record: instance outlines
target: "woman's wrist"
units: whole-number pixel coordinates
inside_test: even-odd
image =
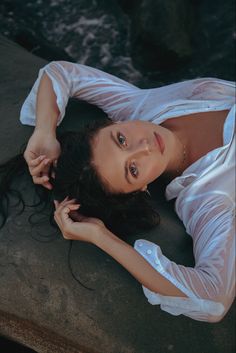
[[[93,244],[100,248],[102,243],[103,243],[107,236],[107,230],[108,232],[107,228],[98,226],[96,233],[95,231],[93,235],[92,242]]]
[[[115,242],[123,242],[123,241],[105,227],[99,227],[99,228],[95,234],[94,232],[92,243],[101,249],[105,251],[107,251],[107,246],[108,248]]]
[[[43,136],[48,135],[55,137],[56,137],[56,127],[58,126],[50,125],[36,124],[34,131],[36,133],[42,134]]]

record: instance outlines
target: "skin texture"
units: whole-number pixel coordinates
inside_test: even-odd
[[[92,142],[93,154],[93,162],[98,172],[101,177],[112,191],[127,193],[138,190],[143,190],[147,189],[147,185],[152,182],[162,174],[166,172],[171,173],[181,161],[182,157],[182,145],[176,135],[169,130],[159,125],[148,122],[140,121],[130,121],[111,125],[99,130]]]

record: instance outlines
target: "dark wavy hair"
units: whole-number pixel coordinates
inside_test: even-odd
[[[114,123],[111,120],[94,120],[78,132],[67,132],[58,137],[61,147],[61,154],[58,159],[56,167],[52,167],[51,172],[54,172],[55,178],[49,179],[53,186],[52,193],[40,186],[34,185],[40,200],[37,205],[41,203],[48,204],[54,199],[61,201],[67,196],[70,198],[74,198],[81,204],[80,211],[84,215],[100,218],[110,230],[114,232],[119,236],[124,238],[128,234],[144,230],[148,230],[159,223],[159,215],[155,207],[149,194],[144,191],[137,191],[126,194],[120,193],[113,193],[102,179],[93,164],[92,141],[98,130]],[[12,188],[13,179],[22,174],[27,173],[28,169],[22,153],[0,165],[0,208],[1,222],[0,227],[4,225],[9,213],[9,197],[11,193],[16,196],[24,211],[25,202],[21,193]],[[53,208],[51,205],[51,219],[53,219]]]

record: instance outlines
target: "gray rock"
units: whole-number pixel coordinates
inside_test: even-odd
[[[193,4],[188,1],[179,0],[175,1],[169,0],[164,1],[160,0],[141,0],[136,2],[131,13],[131,29],[132,57],[133,61],[138,67],[142,67],[150,71],[164,69],[174,69],[191,57],[193,50],[191,41],[193,34],[194,24],[195,20]]]
[[[197,353],[230,353],[234,353],[235,304],[221,323],[212,325],[194,321],[185,317],[175,317],[161,311],[159,307],[148,304],[142,292],[141,286],[122,268],[111,258],[92,245],[75,242],[72,247],[71,262],[74,274],[88,286],[92,287],[94,291],[86,290],[74,280],[68,267],[67,259],[69,243],[49,225],[46,213],[45,220],[35,225],[30,225],[27,220],[30,213],[29,207],[22,215],[17,215],[17,208],[13,207],[9,218],[4,228],[0,230],[0,334],[24,344],[40,353],[83,353],[87,352],[108,353]],[[27,52],[4,38],[0,36],[0,70],[1,74],[0,93],[0,162],[17,153],[22,143],[27,140],[32,131],[32,127],[22,126],[19,122],[19,110],[37,75],[38,69],[47,62]],[[145,236],[161,245],[164,253],[172,259],[186,265],[191,265],[193,261],[189,236],[187,236],[181,223],[174,214],[172,205],[164,203],[159,199],[159,206],[162,222],[160,227],[147,234],[137,235],[130,239],[131,244],[136,237]],[[76,102],[69,107],[63,128],[79,128],[78,115],[90,120],[96,114],[104,115],[95,108]],[[28,198],[32,198],[32,189],[24,180],[17,180],[18,186]]]

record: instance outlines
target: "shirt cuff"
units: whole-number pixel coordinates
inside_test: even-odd
[[[160,305],[161,309],[173,315],[178,315],[183,314],[199,321],[209,321],[209,317],[216,317],[221,316],[224,312],[224,308],[223,304],[210,300],[198,298],[193,292],[188,289],[169,273],[165,270],[171,261],[164,256],[159,246],[146,240],[138,239],[134,245],[135,250],[141,254],[149,263],[154,269],[167,279],[174,285],[187,295],[187,298],[184,297],[164,296],[154,292],[143,286],[142,286],[144,293],[150,304],[155,305]]]

